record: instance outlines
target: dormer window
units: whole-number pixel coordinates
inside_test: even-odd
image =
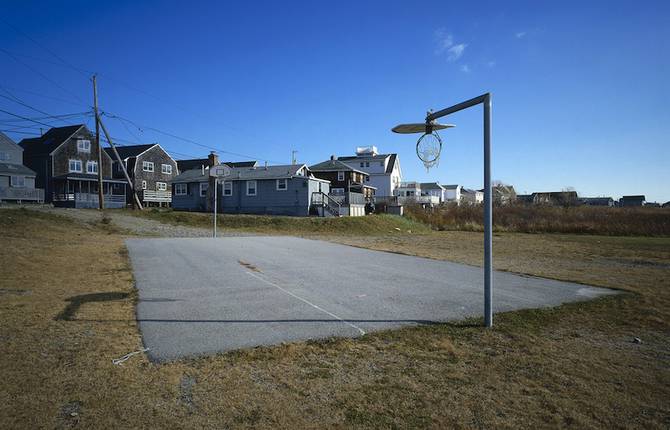
[[[90,153],[91,149],[90,140],[84,139],[78,139],[77,142],[77,148],[78,152],[86,153]]]

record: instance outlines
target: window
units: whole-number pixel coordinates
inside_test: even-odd
[[[161,166],[163,175],[164,174],[171,175],[172,173],[172,165],[166,164],[162,164]]]
[[[0,161],[6,161],[10,160],[10,156],[8,152],[6,152],[0,151]]]
[[[146,180],[142,180],[141,185],[142,190],[146,190],[147,188],[147,182]]]
[[[343,195],[344,193],[344,188],[331,188],[330,193],[330,194],[335,195]]]
[[[81,160],[76,160],[70,159],[69,162],[69,172],[81,173],[82,171],[82,164]]]
[[[200,183],[200,187],[199,189],[200,193],[200,197],[205,197],[207,193],[208,187],[209,184],[206,182],[204,183]]]
[[[175,184],[175,195],[187,195],[187,184],[185,183],[179,183]]]
[[[77,139],[77,146],[78,152],[90,153],[91,151],[90,144],[90,140],[83,139],[79,139],[78,141]]]
[[[256,196],[257,194],[257,181],[253,180],[249,181],[246,181],[246,188],[247,186],[246,192],[247,196]]]
[[[277,180],[276,181],[276,189],[280,191],[284,191],[287,190],[287,179],[279,179]]]
[[[146,172],[154,172],[154,164],[153,162],[143,161],[142,166],[142,170]]]
[[[365,167],[370,167],[370,162],[366,162],[365,165]]]
[[[88,161],[86,164],[86,169],[88,174],[97,174],[98,172],[98,165],[97,161]]]
[[[11,176],[10,181],[11,179],[11,186],[14,187],[25,187],[25,177],[23,176]]]
[[[156,190],[161,191],[166,191],[167,189],[167,183],[163,182],[156,182]]]
[[[337,180],[340,181],[344,181],[345,179],[345,172],[341,171],[338,171],[337,174]]]
[[[232,181],[225,181],[223,184],[223,195],[226,196],[231,196],[232,194],[233,189],[232,185],[233,185]]]
[[[360,167],[364,167],[364,162],[360,162]]]

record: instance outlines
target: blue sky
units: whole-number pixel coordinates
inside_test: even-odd
[[[113,135],[125,141],[159,142],[177,158],[206,156],[208,149],[149,129],[153,128],[208,146],[277,163],[288,163],[295,148],[299,162],[314,163],[335,155],[351,155],[356,146],[375,145],[383,152],[398,152],[405,180],[432,180],[474,187],[482,186],[482,144],[481,109],[470,109],[447,119],[458,126],[441,134],[445,144],[441,165],[427,173],[414,153],[416,137],[391,134],[390,128],[398,123],[421,121],[429,108],[440,109],[488,91],[493,92],[493,176],[523,192],[558,190],[573,186],[583,196],[645,194],[650,201],[670,201],[670,83],[670,3],[666,1],[540,2],[422,2],[375,1],[337,2],[156,2],[50,2],[4,1],[0,33],[0,109],[28,117],[45,116],[10,99],[12,95],[32,107],[52,115],[84,112],[91,107],[90,71],[99,73],[100,108],[144,127],[112,118],[105,120]],[[16,129],[11,116],[0,112],[0,130]],[[74,116],[66,121],[45,120],[57,124],[82,121]],[[40,133],[35,123],[20,133]],[[221,152],[221,159],[244,159]],[[17,140],[29,134],[7,133]]]

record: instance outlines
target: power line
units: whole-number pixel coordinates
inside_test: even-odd
[[[0,88],[7,93],[10,97],[5,96],[0,93],[0,97],[7,99],[30,109],[47,116],[47,117],[55,119],[62,122],[67,123],[64,119],[57,117],[46,112],[36,108],[26,103],[14,95],[6,89],[0,85]]]
[[[138,130],[143,131],[143,129],[149,130],[189,143],[211,150],[253,160],[259,160],[271,162],[279,164],[283,164],[283,163],[259,157],[255,157],[243,154],[223,150],[219,148],[203,144],[194,140],[182,137],[153,127],[140,125],[129,119],[107,112],[102,112],[102,115],[112,118],[117,118],[127,122],[138,128]]]
[[[19,118],[29,121],[37,123],[45,126],[51,128],[54,126],[49,124],[48,124],[35,120],[29,119],[31,118],[21,116],[2,109],[0,109],[0,112]]]
[[[0,50],[9,56],[17,62],[32,71],[40,76],[44,79],[71,95],[77,99],[83,102],[81,98],[74,93],[62,86],[57,82],[48,77],[41,72],[33,68],[24,62],[20,60],[15,56],[8,51],[0,47]]]

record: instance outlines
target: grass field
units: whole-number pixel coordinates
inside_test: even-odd
[[[670,236],[670,209],[664,208],[643,207],[549,206],[506,205],[493,208],[493,221],[494,229],[503,232],[587,234],[622,236]],[[432,210],[425,210],[417,206],[407,208],[408,216],[437,230],[483,231],[483,208],[479,206],[467,206],[448,205]]]
[[[496,315],[494,330],[484,330],[475,321],[417,327],[373,334],[362,338],[288,344],[160,365],[151,363],[141,354],[116,367],[111,360],[142,347],[134,315],[135,291],[122,237],[112,226],[83,224],[46,214],[4,209],[0,213],[0,260],[3,266],[0,293],[0,375],[0,428],[467,428],[569,427],[584,428],[668,428],[670,424],[670,238],[504,233],[494,235],[494,261],[496,268],[626,290],[628,294],[551,309],[522,311]],[[476,232],[386,233],[383,228],[376,234],[334,236],[332,231],[317,229],[316,234],[353,245],[479,264],[482,235]]]

